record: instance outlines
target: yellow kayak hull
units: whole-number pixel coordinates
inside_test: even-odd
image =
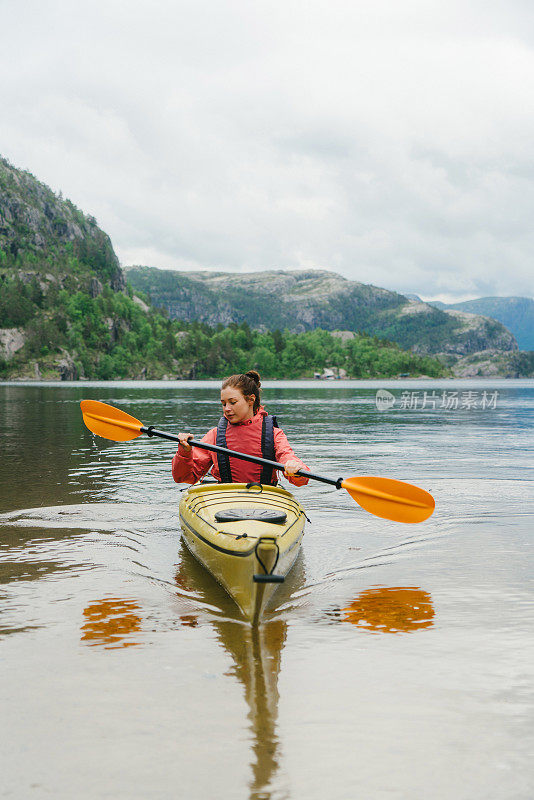
[[[306,514],[291,493],[279,487],[239,484],[201,484],[192,486],[182,497],[179,508],[183,540],[190,551],[226,590],[240,608],[245,618],[253,622],[258,620],[280,584],[289,572],[297,557],[303,537]]]

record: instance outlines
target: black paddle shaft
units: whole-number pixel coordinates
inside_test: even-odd
[[[189,443],[192,447],[196,447],[210,451],[216,452],[250,462],[268,466],[280,470],[284,471],[284,464],[259,457],[242,453],[226,448],[219,446],[197,441],[193,439],[189,439]],[[332,485],[339,489],[343,478],[333,479],[302,470],[298,470],[296,475],[319,481],[328,484]],[[172,441],[180,441],[177,435],[167,433],[156,429],[152,426],[142,426],[140,430],[145,433],[150,437],[155,436]]]

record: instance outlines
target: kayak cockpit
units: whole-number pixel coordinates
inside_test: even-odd
[[[290,570],[298,554],[303,534],[306,517],[302,508],[290,492],[278,486],[264,486],[256,484],[196,484],[185,493],[180,503],[180,520],[184,541],[188,548],[230,594],[248,619],[257,620],[271,596]]]

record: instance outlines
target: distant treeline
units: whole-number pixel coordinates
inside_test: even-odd
[[[326,368],[340,368],[353,378],[392,377],[404,372],[413,375],[425,374],[434,377],[445,375],[445,369],[438,360],[430,357],[421,357],[402,349],[397,345],[361,333],[345,342],[331,333],[320,329],[297,334],[279,330],[264,332],[251,330],[247,323],[231,324],[225,328],[221,325],[214,328],[198,323],[181,326],[180,343],[185,356],[195,357],[194,378],[220,377],[256,367],[265,378],[296,378],[313,377],[314,372],[321,372]]]
[[[444,375],[444,367],[435,358],[418,356],[391,343],[361,333],[346,342],[321,329],[298,334],[278,330],[266,332],[251,330],[247,323],[210,327],[204,323],[172,321],[152,307],[147,311],[134,301],[131,287],[126,293],[114,291],[105,285],[95,298],[86,290],[71,291],[52,281],[43,290],[36,278],[26,281],[4,274],[0,279],[0,315],[3,327],[24,327],[25,345],[10,361],[0,363],[0,375],[6,378],[26,361],[36,360],[44,377],[62,352],[73,358],[78,377],[103,380],[138,377],[215,378],[256,367],[264,377],[286,379],[308,377],[327,368],[340,368],[353,378],[390,377],[403,373],[436,377]]]

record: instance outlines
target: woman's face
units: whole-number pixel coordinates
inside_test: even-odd
[[[236,424],[252,418],[253,414],[254,396],[244,396],[238,388],[229,386],[221,390],[221,400],[223,413],[230,423]]]

